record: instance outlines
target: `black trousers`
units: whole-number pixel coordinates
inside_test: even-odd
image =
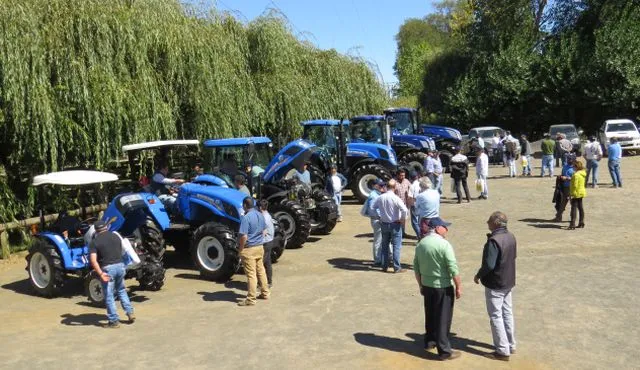
[[[460,203],[462,200],[461,187],[463,188],[466,196],[466,200],[470,200],[470,194],[467,182],[467,178],[456,178],[455,180],[454,178],[455,184],[455,188],[458,200]]]
[[[424,299],[425,319],[425,348],[430,341],[436,343],[439,356],[447,357],[451,355],[452,349],[449,341],[449,337],[452,321],[454,303],[455,299],[453,287],[443,288],[434,288],[422,286],[422,294]]]
[[[565,211],[567,203],[569,202],[569,196],[570,189],[571,188],[562,186],[561,189],[561,196],[560,200],[556,204],[556,216],[557,218],[561,218],[564,211]]]
[[[583,202],[583,198],[575,198],[571,199],[571,218],[570,225],[571,227],[575,227],[576,213],[578,210],[579,214],[579,225],[584,224],[584,215]]]
[[[265,243],[263,246],[264,251],[263,260],[263,265],[264,265],[267,277],[268,284],[272,284],[272,268],[271,253],[273,245],[273,242],[268,242],[270,243]]]

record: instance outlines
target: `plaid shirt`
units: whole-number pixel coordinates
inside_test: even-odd
[[[395,190],[396,195],[400,198],[405,205],[407,204],[408,197],[408,193],[411,186],[411,182],[405,178],[402,182],[398,181]]]

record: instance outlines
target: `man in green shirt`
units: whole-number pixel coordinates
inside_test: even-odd
[[[451,281],[455,284],[455,298],[459,299],[461,295],[461,280],[453,248],[446,238],[450,224],[438,217],[428,220],[428,234],[417,245],[413,264],[417,283],[424,298],[425,320],[425,349],[437,348],[440,360],[450,360],[460,357],[460,352],[452,350],[448,338],[451,326],[454,302],[454,288]]]
[[[545,172],[545,168],[549,168],[549,177],[553,177],[553,173],[554,169],[553,163],[555,147],[556,144],[554,140],[551,139],[549,133],[545,133],[544,138],[541,143],[542,159],[541,173],[540,177],[544,177]]]

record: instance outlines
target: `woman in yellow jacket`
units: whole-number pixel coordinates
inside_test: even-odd
[[[570,185],[571,209],[571,218],[569,230],[574,230],[576,227],[575,220],[576,222],[576,211],[579,211],[579,222],[577,226],[579,228],[584,228],[584,218],[583,199],[586,195],[586,172],[583,164],[580,160],[576,160],[573,165],[575,171],[571,178]]]

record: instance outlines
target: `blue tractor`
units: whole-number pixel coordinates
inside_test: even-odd
[[[173,189],[162,189],[160,197],[166,203],[171,225],[163,233],[168,244],[172,244],[178,253],[190,252],[193,262],[204,278],[216,281],[226,281],[239,269],[240,261],[237,249],[237,234],[239,230],[240,218],[244,213],[242,203],[249,195],[234,189],[209,186],[196,181],[184,183]],[[174,140],[170,141],[157,141],[123,146],[123,150],[129,157],[132,180],[144,188],[148,188],[154,168],[160,163],[166,163],[173,167],[180,167],[187,170],[194,168],[198,163],[198,158],[187,153],[199,148],[199,140]],[[285,241],[280,237],[275,240],[278,246],[273,249],[281,256]],[[190,175],[180,172],[169,176],[174,178],[191,179]],[[153,155],[144,156],[143,152]]]
[[[270,205],[269,211],[278,222],[287,240],[287,248],[299,248],[307,239],[310,232],[328,234],[335,227],[337,220],[337,207],[330,195],[323,190],[301,182],[294,175],[296,171],[300,171],[316,149],[314,145],[299,139],[288,144],[274,156],[271,139],[264,137],[249,137],[247,138],[213,139],[204,141],[207,174],[197,177],[195,182],[232,188],[236,188],[233,179],[239,175],[244,177],[252,195],[257,199],[266,199]]]
[[[369,142],[385,144],[391,147],[395,151],[400,166],[411,170],[422,171],[424,162],[428,151],[436,148],[434,141],[430,138],[423,135],[417,135],[407,134],[398,130],[395,125],[396,121],[395,119],[378,115],[364,115],[351,118],[349,128],[351,134],[352,142]]]
[[[417,110],[412,108],[389,108],[384,110],[384,117],[394,120],[393,141],[401,144],[404,140],[403,136],[410,136],[427,137],[435,140],[435,148],[438,150],[443,167],[448,171],[451,157],[456,153],[456,148],[460,146],[462,141],[462,137],[459,130],[449,127],[434,125],[418,124],[417,119]]]
[[[26,257],[30,283],[34,290],[40,295],[47,297],[57,296],[70,275],[81,276],[85,281],[85,290],[89,299],[95,303],[103,302],[104,297],[99,279],[93,273],[90,265],[88,248],[93,232],[93,224],[98,218],[87,218],[85,213],[81,215],[82,219],[69,214],[63,209],[52,224],[46,225],[43,209],[41,207],[39,229]],[[162,261],[164,250],[164,243],[161,232],[169,226],[169,219],[160,200],[152,194],[138,193],[140,194],[122,194],[114,198],[109,204],[102,219],[108,223],[110,230],[116,231],[124,238],[128,238],[141,262],[127,267],[126,278],[137,278],[142,289],[158,290],[164,285],[165,271]],[[112,182],[118,179],[115,174],[95,171],[64,171],[35,176],[32,185],[38,187],[42,198],[45,186],[82,187],[89,185]]]
[[[348,182],[347,186],[351,189],[354,195],[360,202],[364,202],[372,190],[374,181],[379,178],[388,181],[397,169],[397,162],[394,150],[382,143],[375,143],[358,138],[353,139],[349,127],[351,123],[347,120],[319,119],[302,122],[304,139],[317,145],[320,149],[313,154],[311,158],[312,164],[309,169],[311,173],[313,181],[324,185],[330,166],[335,164],[340,172],[347,178]]]

